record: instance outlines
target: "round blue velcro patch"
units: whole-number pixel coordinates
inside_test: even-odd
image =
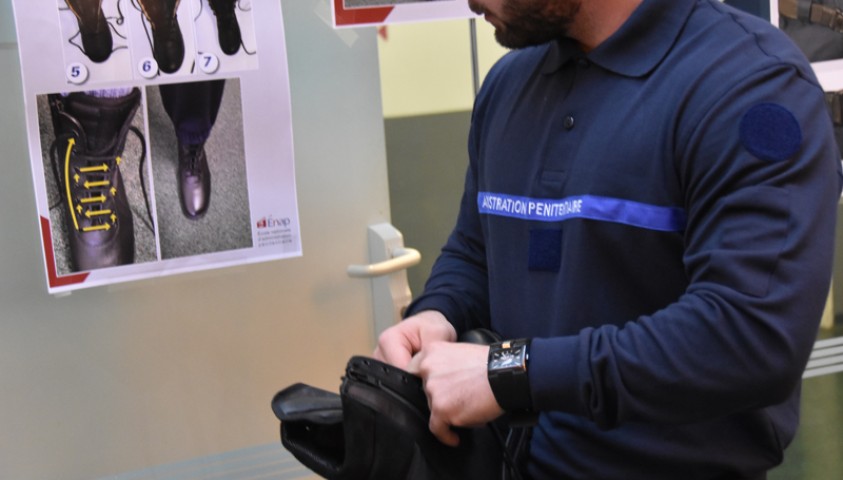
[[[740,138],[743,145],[750,153],[761,159],[769,161],[782,161],[790,158],[798,152],[802,143],[802,132],[798,121],[790,111],[781,105],[770,103],[763,103],[754,106],[748,110],[741,120],[740,127]]]

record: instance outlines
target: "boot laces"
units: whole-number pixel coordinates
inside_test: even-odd
[[[200,157],[202,154],[204,144],[186,145],[186,160],[185,171],[191,176],[197,176],[201,173],[200,162]]]
[[[58,102],[54,105],[60,117],[70,123],[70,132],[58,134],[52,142],[49,151],[51,169],[60,198],[58,204],[49,206],[51,210],[61,203],[65,205],[77,231],[110,230],[119,220],[114,206],[118,193],[125,196],[125,192],[118,192],[116,185],[112,185],[112,179],[116,180],[122,160],[121,156],[127,132],[133,133],[138,139],[140,148],[138,172],[147,215],[145,221],[150,232],[155,230],[147,191],[144,179],[144,166],[146,154],[146,143],[144,134],[136,127],[130,126],[121,134],[112,151],[93,155],[87,151],[84,129],[79,121],[72,115],[65,111],[62,103]],[[83,189],[71,188],[81,184]],[[64,151],[58,151],[64,145]],[[86,220],[80,223],[80,218]]]
[[[84,145],[79,144],[79,137],[73,134],[66,134],[56,138],[51,149],[56,156],[53,161],[61,166],[61,171],[57,176],[57,183],[61,191],[62,198],[67,208],[75,230],[82,232],[107,231],[116,226],[119,220],[114,205],[118,190],[113,181],[118,173],[122,159],[118,156],[111,157],[89,155]],[[65,145],[63,153],[57,150]]]

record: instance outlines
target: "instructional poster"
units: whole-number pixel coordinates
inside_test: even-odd
[[[281,3],[240,0],[12,0],[18,35],[29,148],[49,291],[53,293],[150,277],[298,256],[301,252],[293,154],[290,93]]]
[[[394,23],[399,23],[455,19],[472,18],[477,16],[468,7],[466,0],[331,0],[332,4],[333,18],[335,28],[382,25]]]

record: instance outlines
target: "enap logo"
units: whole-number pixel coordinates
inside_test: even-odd
[[[256,227],[259,229],[263,229],[281,227],[288,227],[291,222],[290,217],[276,218],[270,215],[270,216],[263,217],[256,222]]]

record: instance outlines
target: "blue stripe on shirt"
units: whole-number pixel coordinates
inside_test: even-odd
[[[487,192],[479,192],[477,198],[479,213],[484,214],[548,222],[557,222],[577,218],[613,222],[652,230],[678,232],[684,231],[687,217],[683,208],[656,206],[628,200],[589,195],[575,196],[559,199],[542,199]]]

